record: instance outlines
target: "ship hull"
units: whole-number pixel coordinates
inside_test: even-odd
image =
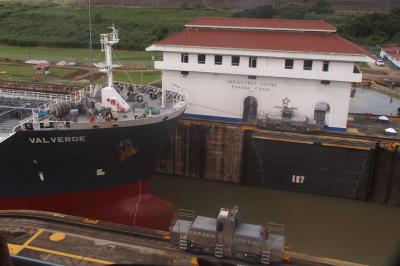
[[[60,213],[82,217],[91,221],[95,221],[99,219],[115,223],[132,225],[153,228],[163,230],[167,230],[175,214],[176,210],[174,205],[147,192],[150,184],[147,180],[143,180],[114,186],[112,187],[75,192],[65,193],[43,196],[15,197],[0,198],[0,206],[4,206],[8,209],[18,209],[37,210]]]
[[[152,124],[138,125],[129,127],[70,130],[49,130],[19,131],[0,144],[0,178],[1,182],[0,191],[0,209],[28,209],[49,211],[126,224],[150,227],[160,229],[166,228],[175,209],[173,205],[153,196],[149,192],[148,179],[152,172],[155,161],[167,142],[169,134],[176,124],[178,116],[168,120]]]

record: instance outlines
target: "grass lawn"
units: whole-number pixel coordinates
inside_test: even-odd
[[[16,46],[0,45],[0,59],[20,60],[25,61],[29,59],[44,60],[54,63],[70,58],[75,58],[79,63],[88,64],[90,63],[90,55],[88,49],[74,48],[59,48],[37,47],[20,47]],[[129,65],[135,65],[145,69],[153,68],[152,56],[153,52],[139,51],[117,50],[113,50],[113,59],[116,64]],[[93,56],[94,62],[103,61],[104,53],[97,49],[93,49]]]
[[[32,66],[0,65],[0,80],[9,81],[31,82],[35,82],[33,78],[36,72]],[[74,82],[61,79],[66,75],[68,75],[76,71],[76,69],[54,68],[54,67],[50,69],[50,75],[40,76],[36,79],[37,82],[46,83],[63,84],[65,83],[70,84]]]

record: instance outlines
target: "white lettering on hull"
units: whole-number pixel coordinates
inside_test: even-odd
[[[39,177],[42,182],[44,181],[44,173],[42,172],[38,172]]]
[[[96,174],[97,176],[101,176],[105,175],[105,173],[104,169],[97,169]]]
[[[70,137],[51,137],[33,138],[29,138],[30,143],[33,144],[42,144],[61,143],[69,143],[86,142],[86,136],[72,136]]]

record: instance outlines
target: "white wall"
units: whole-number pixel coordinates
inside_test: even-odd
[[[242,118],[244,99],[248,96],[254,96],[258,101],[258,114],[261,115],[279,113],[279,109],[274,106],[281,106],[282,99],[287,97],[292,101],[288,104],[297,108],[296,115],[313,119],[315,105],[320,102],[327,102],[330,106],[330,111],[326,117],[326,124],[331,127],[346,128],[350,96],[351,83],[347,82],[333,82],[329,85],[322,85],[319,80],[312,80],[270,77],[259,77],[255,80],[248,79],[248,75],[233,75],[195,72],[189,72],[189,75],[183,77],[179,71],[174,71],[164,70],[162,77],[163,88],[177,91],[180,90],[187,94],[187,108],[186,113],[227,117],[236,118]],[[264,63],[271,64],[271,68],[277,61],[272,60]],[[245,65],[248,66],[247,60]]]
[[[335,81],[356,82],[361,82],[362,78],[362,73],[353,73],[354,62],[329,61],[329,72],[323,72],[322,69],[323,60],[313,60],[313,65],[312,70],[303,70],[303,59],[295,59],[294,65],[294,69],[285,69],[285,58],[261,57],[257,57],[257,68],[249,68],[249,56],[241,56],[239,66],[231,66],[231,55],[223,55],[223,65],[215,65],[214,60],[214,54],[207,54],[206,48],[204,52],[206,55],[206,64],[198,64],[197,55],[189,53],[189,63],[181,63],[181,53],[168,52],[164,52],[163,61],[155,61],[155,68],[165,70],[192,71],[211,73],[250,75],[260,76],[281,77]]]

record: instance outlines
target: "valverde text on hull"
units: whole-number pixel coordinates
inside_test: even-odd
[[[10,132],[0,131],[0,150],[1,172],[0,209],[29,209],[50,211],[127,224],[164,229],[175,212],[175,206],[150,194],[147,180],[153,169],[154,162],[167,142],[169,134],[185,109],[185,103],[180,94],[151,86],[138,86],[113,82],[111,54],[111,46],[118,42],[118,31],[113,27],[112,34],[101,34],[102,49],[106,54],[106,62],[97,65],[108,77],[108,84],[104,87],[96,86],[65,96],[49,97],[49,102],[32,109],[32,114],[23,119]],[[15,103],[16,92],[1,90],[0,101]],[[19,100],[29,101],[30,93],[21,93]]]

